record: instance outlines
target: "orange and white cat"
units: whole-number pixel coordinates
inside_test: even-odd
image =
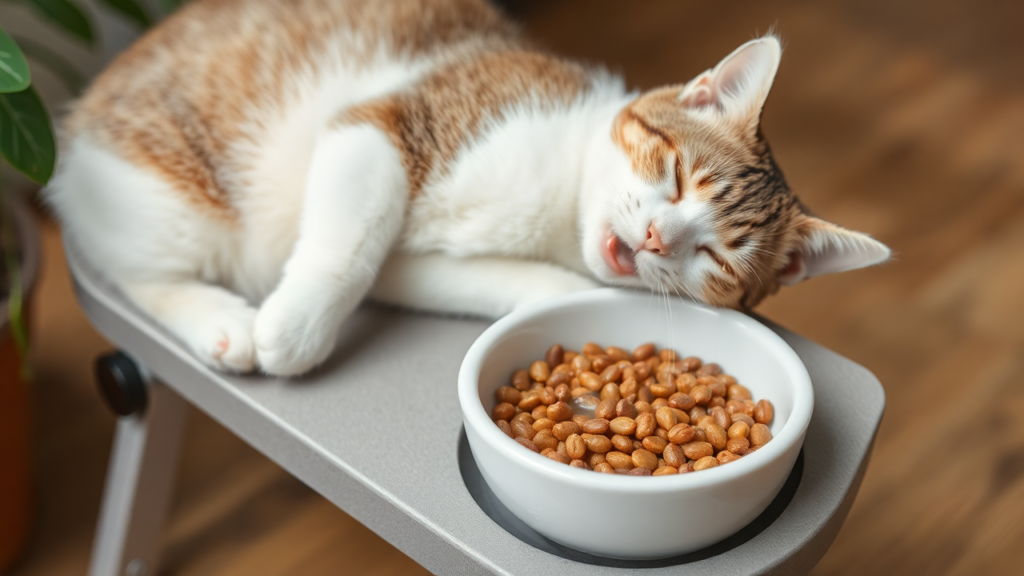
[[[787,187],[759,130],[759,117],[780,61],[780,43],[770,36],[746,43],[713,68],[687,83],[634,94],[610,73],[548,54],[520,39],[514,26],[483,0],[196,0],[140,40],[108,67],[74,108],[64,126],[63,158],[48,197],[72,241],[138,305],[186,343],[202,361],[217,368],[292,376],[314,367],[332,351],[339,323],[366,297],[425,310],[499,316],[526,302],[606,284],[683,294],[717,306],[751,308],[781,284],[883,262],[890,251],[877,241],[810,216]]]

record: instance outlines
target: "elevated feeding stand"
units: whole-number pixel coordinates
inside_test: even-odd
[[[104,393],[123,414],[117,429],[91,567],[92,576],[155,574],[161,523],[171,494],[178,447],[184,425],[185,401],[192,403],[429,570],[437,574],[614,575],[640,568],[652,576],[664,574],[806,574],[830,547],[847,514],[861,481],[884,406],[884,393],[877,379],[866,369],[783,328],[769,324],[793,347],[806,365],[815,387],[816,403],[802,455],[787,484],[770,509],[738,535],[702,551],[658,562],[630,563],[587,556],[548,541],[512,518],[481,482],[461,429],[461,418],[421,418],[424,413],[459,415],[456,380],[463,354],[488,324],[483,321],[447,318],[364,306],[343,326],[338,349],[322,368],[302,378],[289,380],[219,374],[200,364],[181,345],[127,302],[69,243],[65,250],[81,304],[97,329],[127,354],[99,366]],[[363,440],[367,435],[387,437],[395,420],[403,422],[403,436],[414,438],[419,449],[405,452],[410,460],[396,467]],[[382,385],[404,402],[382,405],[376,401]]]

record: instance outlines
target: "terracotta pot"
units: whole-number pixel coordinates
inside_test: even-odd
[[[31,419],[29,383],[21,378],[21,359],[10,332],[7,297],[5,293],[0,299],[0,573],[5,573],[18,558],[27,543],[30,529],[32,504],[31,463]],[[21,270],[26,322],[39,265],[40,244],[32,216],[23,203],[10,195],[0,199],[7,202],[13,210],[16,231],[21,253]]]

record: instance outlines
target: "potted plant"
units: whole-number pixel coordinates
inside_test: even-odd
[[[30,431],[28,344],[26,311],[31,297],[39,259],[39,244],[29,212],[13,195],[0,189],[0,572],[4,572],[17,557],[27,540],[31,514]],[[47,113],[32,87],[27,63],[11,37],[0,27],[0,157],[34,182],[44,184],[52,174],[55,156],[54,138]]]
[[[29,345],[27,316],[39,265],[40,246],[31,214],[24,203],[3,188],[0,179],[0,573],[6,573],[27,543],[31,520],[31,433]],[[45,186],[53,173],[57,153],[52,126],[45,107],[31,84],[31,73],[25,55],[48,68],[76,95],[84,86],[83,78],[75,69],[47,47],[28,38],[14,38],[0,26],[0,164],[6,163],[36,184]],[[25,4],[39,17],[88,45],[94,42],[92,25],[83,11],[69,0],[25,0]],[[151,19],[139,0],[101,0],[101,4],[143,29],[150,27]],[[177,8],[182,0],[156,0],[161,13],[165,15]]]

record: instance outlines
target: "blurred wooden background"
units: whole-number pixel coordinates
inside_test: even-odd
[[[764,116],[765,132],[793,189],[820,215],[879,238],[895,249],[895,261],[880,268],[813,280],[769,300],[760,312],[872,369],[887,388],[888,408],[864,484],[843,531],[813,574],[1019,575],[1024,557],[1024,209],[1024,5],[1009,1],[842,0],[826,2],[533,1],[512,3],[527,32],[560,52],[607,64],[640,88],[689,79],[747,40],[774,27],[788,46]],[[424,570],[200,413],[193,413],[167,534],[163,575],[415,574]],[[44,223],[46,263],[35,324],[36,470],[39,512],[34,543],[14,574],[54,576],[85,573],[114,422],[93,391],[90,360],[109,346],[88,326],[73,299],[54,224]]]

